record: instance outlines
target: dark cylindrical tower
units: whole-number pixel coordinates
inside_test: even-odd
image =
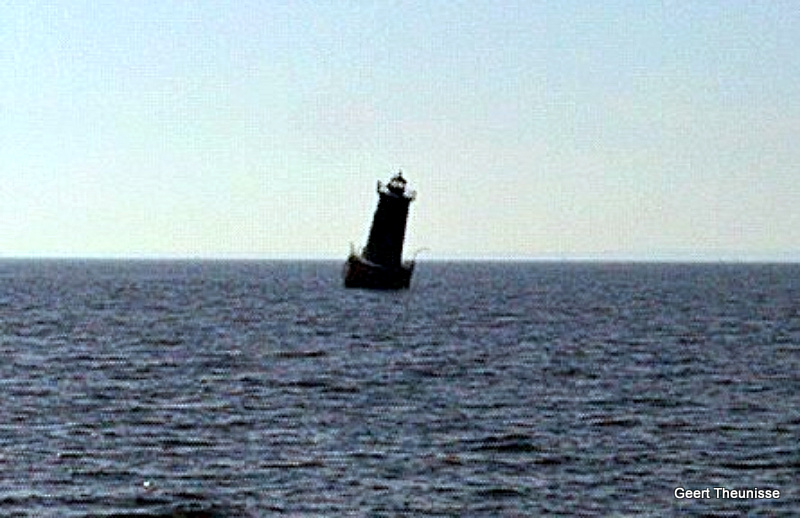
[[[406,182],[400,172],[389,181],[386,186],[378,182],[379,203],[375,212],[367,244],[363,251],[364,259],[376,264],[389,267],[397,267],[401,264],[406,225],[410,202],[414,199],[415,193],[406,191]]]

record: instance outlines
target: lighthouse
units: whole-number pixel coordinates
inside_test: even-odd
[[[401,289],[409,287],[414,265],[413,261],[403,262],[402,255],[410,203],[415,199],[416,193],[407,189],[407,183],[400,171],[385,185],[379,181],[377,187],[379,199],[373,218],[367,243],[360,255],[352,250],[345,265],[344,280],[345,287],[377,289]]]

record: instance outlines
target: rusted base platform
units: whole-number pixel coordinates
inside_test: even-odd
[[[344,285],[348,288],[356,288],[390,290],[405,289],[409,288],[415,262],[407,262],[397,267],[389,267],[376,264],[368,261],[359,255],[350,254],[344,267]]]

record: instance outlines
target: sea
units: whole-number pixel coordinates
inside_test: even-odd
[[[536,262],[419,262],[410,290],[387,292],[343,289],[340,261],[5,260],[0,270],[0,517],[277,517],[781,516],[800,516],[800,264]]]

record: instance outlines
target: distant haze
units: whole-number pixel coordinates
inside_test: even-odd
[[[406,254],[426,246],[428,258],[800,260],[800,8],[791,1],[420,2],[312,1],[164,2],[3,2],[0,12],[0,256],[345,258],[351,242],[363,246],[376,202],[375,185],[401,169],[419,196],[411,206]]]

